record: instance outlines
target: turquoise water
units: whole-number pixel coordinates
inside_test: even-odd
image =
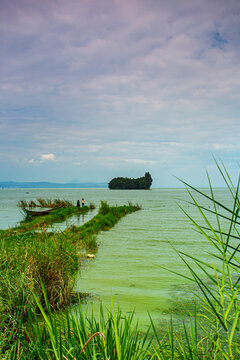
[[[188,275],[186,267],[174,249],[190,254],[204,260],[211,260],[208,254],[210,247],[206,240],[199,234],[177,204],[178,203],[192,216],[199,219],[199,215],[196,209],[185,201],[189,199],[184,189],[158,189],[137,191],[98,189],[26,189],[10,190],[2,189],[0,193],[0,212],[1,220],[0,227],[5,228],[13,226],[23,218],[16,204],[20,199],[33,200],[38,197],[67,199],[75,202],[84,197],[87,203],[93,202],[98,206],[101,200],[105,200],[111,205],[116,205],[126,204],[130,201],[142,205],[142,210],[138,211],[123,218],[114,228],[107,232],[102,232],[98,236],[99,249],[94,260],[86,260],[83,264],[76,281],[76,291],[90,293],[94,311],[98,311],[100,300],[106,308],[111,308],[111,297],[118,301],[122,309],[127,312],[135,308],[136,316],[143,326],[149,323],[148,310],[156,322],[169,318],[169,312],[173,311],[177,314],[181,303],[186,304],[192,297],[191,293],[194,289],[192,284],[179,276],[161,268],[161,266],[180,274]],[[57,224],[60,228],[73,223],[80,225],[95,214],[91,213],[82,217],[74,217],[62,224]],[[216,197],[226,204],[229,200],[225,189],[215,189]],[[202,199],[201,204],[209,207],[208,201]]]

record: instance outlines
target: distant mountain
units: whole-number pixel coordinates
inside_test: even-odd
[[[109,184],[105,183],[92,183],[88,182],[82,183],[61,183],[41,182],[21,182],[7,181],[1,182],[0,180],[0,188],[107,188]]]

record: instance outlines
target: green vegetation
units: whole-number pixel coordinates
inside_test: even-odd
[[[25,219],[20,225],[12,229],[0,231],[0,317],[1,321],[0,346],[0,354],[12,349],[20,337],[22,342],[27,336],[25,323],[28,318],[39,311],[39,304],[45,308],[45,297],[50,310],[61,309],[72,301],[75,295],[73,291],[75,277],[79,268],[81,258],[79,254],[84,250],[93,250],[97,248],[96,234],[100,231],[109,229],[123,216],[139,209],[135,206],[117,206],[111,207],[103,201],[97,215],[81,227],[71,226],[60,232],[51,232],[51,224],[61,221],[74,214],[84,214],[90,209],[86,206],[82,207],[63,207],[52,211],[49,215]],[[41,290],[45,287],[45,293]]]
[[[9,245],[4,248],[6,239],[2,238],[1,245],[2,249],[10,252],[10,257],[1,258],[1,288],[6,280],[5,288],[1,291],[1,310],[5,308],[1,321],[2,331],[0,337],[2,353],[5,359],[21,359],[108,360],[170,360],[195,360],[199,359],[210,360],[231,360],[240,359],[239,345],[240,341],[240,277],[239,273],[240,263],[239,227],[240,223],[239,215],[240,209],[239,188],[240,180],[235,188],[228,173],[224,167],[217,164],[219,171],[225,182],[232,200],[232,206],[222,203],[216,199],[209,179],[210,194],[206,194],[184,182],[190,197],[192,205],[196,207],[203,221],[199,222],[186,213],[186,214],[199,233],[207,239],[213,248],[211,262],[205,262],[182,252],[177,252],[184,262],[189,273],[181,275],[191,281],[197,290],[196,295],[196,303],[194,311],[182,326],[182,331],[171,319],[169,330],[160,333],[151,318],[147,334],[142,334],[139,328],[133,325],[133,313],[124,316],[118,308],[116,311],[113,304],[111,313],[104,315],[101,305],[98,320],[92,315],[83,314],[80,301],[78,305],[78,312],[62,314],[62,318],[55,316],[46,282],[35,291],[29,287],[28,291],[22,290],[21,285],[17,288],[13,281],[23,284],[26,279],[32,279],[29,274],[15,280],[11,272],[18,265],[18,275],[20,267],[18,260],[19,252],[15,255],[15,247]],[[78,237],[84,244],[84,239],[97,233],[102,229],[108,229],[118,218],[131,211],[128,207],[111,207],[103,201],[98,215],[89,222],[80,228],[67,229],[63,234],[53,236],[66,236],[68,246],[76,245]],[[209,202],[211,206],[203,206],[197,202],[194,194],[200,195]],[[4,296],[7,288],[12,292],[6,303]],[[24,312],[31,323],[26,324],[22,321]],[[215,215],[214,223],[209,220],[208,214]],[[42,317],[40,321],[36,314],[37,310],[41,312]],[[23,234],[18,234],[17,240],[21,243]],[[44,231],[37,236],[46,236]],[[10,318],[9,309],[12,305],[12,312]],[[74,264],[69,262],[69,269]],[[10,269],[11,259],[14,263]],[[64,253],[71,250],[67,248]],[[30,241],[28,236],[25,241]],[[11,290],[12,280],[14,285]]]
[[[150,189],[150,187],[152,183],[152,178],[149,172],[146,172],[144,177],[133,179],[125,177],[118,177],[111,180],[108,185],[109,189]]]
[[[20,225],[14,228],[7,230],[7,233],[20,232],[24,232],[27,230],[32,230],[36,229],[43,228],[50,226],[57,222],[61,222],[65,220],[69,217],[75,214],[85,214],[89,211],[90,207],[86,206],[80,208],[75,206],[69,206],[67,207],[62,207],[54,210],[46,216],[36,216],[38,217],[32,216],[26,216],[24,220],[25,221],[22,221]]]
[[[22,209],[24,210],[27,208],[43,207],[48,208],[53,208],[74,206],[73,202],[68,200],[56,199],[51,199],[37,198],[36,201],[32,200],[28,201],[24,200],[20,200],[17,205]]]
[[[80,301],[73,314],[67,311],[59,326],[59,320],[52,313],[46,298],[46,308],[48,312],[45,311],[37,299],[36,299],[44,321],[40,321],[33,313],[30,331],[32,335],[27,340],[21,339],[20,359],[43,359],[47,360],[51,359],[80,360],[86,359],[97,360],[103,359],[120,360],[133,360],[144,359],[150,345],[148,338],[148,334],[142,335],[137,326],[133,327],[133,313],[125,317],[119,310],[115,311],[113,306],[112,312],[105,315],[102,307],[100,305],[99,314],[100,314],[98,323],[93,316],[83,312]],[[9,350],[9,358],[13,359],[17,351],[16,345]]]
[[[158,345],[154,349],[154,359],[212,359],[221,360],[240,359],[239,345],[240,341],[240,299],[239,295],[240,285],[239,269],[240,265],[240,250],[239,215],[240,207],[239,188],[240,180],[235,188],[225,166],[221,166],[216,162],[219,171],[229,191],[229,195],[232,199],[232,206],[226,205],[215,198],[214,192],[208,175],[210,195],[202,192],[183,181],[191,199],[191,204],[197,208],[202,219],[202,223],[198,222],[182,209],[200,234],[206,238],[212,246],[212,262],[205,262],[185,253],[177,252],[186,265],[190,275],[182,274],[184,278],[190,279],[197,288],[197,305],[195,313],[190,319],[190,329],[184,324],[184,332],[175,336],[172,325],[167,339],[160,339],[152,322]],[[209,206],[200,206],[193,194],[198,194],[209,201]],[[211,222],[207,214],[215,214],[215,221]],[[200,277],[199,273],[204,274],[204,278]],[[191,265],[192,261],[195,266]]]

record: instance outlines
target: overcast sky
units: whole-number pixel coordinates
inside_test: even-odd
[[[97,182],[108,182],[115,176],[139,177],[149,170],[153,178],[155,187],[178,186],[179,184],[174,175],[198,186],[206,185],[205,169],[208,169],[216,185],[220,185],[216,172],[213,158],[222,159],[234,178],[239,173],[240,129],[240,0],[30,0],[0,0],[0,180],[69,182],[73,180]]]

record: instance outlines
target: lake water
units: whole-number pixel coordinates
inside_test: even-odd
[[[180,274],[188,275],[186,267],[174,249],[176,249],[204,260],[209,258],[210,247],[206,240],[196,231],[177,203],[181,205],[191,216],[200,219],[197,209],[185,201],[190,199],[185,189],[157,189],[136,191],[130,190],[82,189],[3,189],[0,192],[0,228],[7,228],[13,226],[22,219],[22,214],[16,205],[20,199],[31,200],[39,197],[46,198],[58,198],[76,201],[84,196],[86,205],[92,202],[98,206],[101,200],[105,200],[111,205],[119,205],[126,204],[130,201],[141,205],[143,209],[125,217],[113,228],[109,231],[100,233],[98,237],[99,248],[94,260],[85,261],[79,272],[76,283],[76,291],[90,293],[93,307],[97,312],[100,300],[106,308],[111,308],[111,297],[118,300],[120,307],[127,312],[134,308],[136,315],[143,327],[149,322],[148,311],[156,322],[162,322],[172,311],[177,314],[181,307],[181,303],[186,304],[192,297],[191,293],[194,289],[192,284],[184,279],[159,267],[161,266]],[[72,223],[79,225],[91,218],[96,213],[90,213],[82,217],[73,217],[66,222],[57,225],[60,229]],[[230,200],[226,189],[215,189],[216,198],[227,204]],[[206,200],[201,198],[201,205],[211,206]]]

